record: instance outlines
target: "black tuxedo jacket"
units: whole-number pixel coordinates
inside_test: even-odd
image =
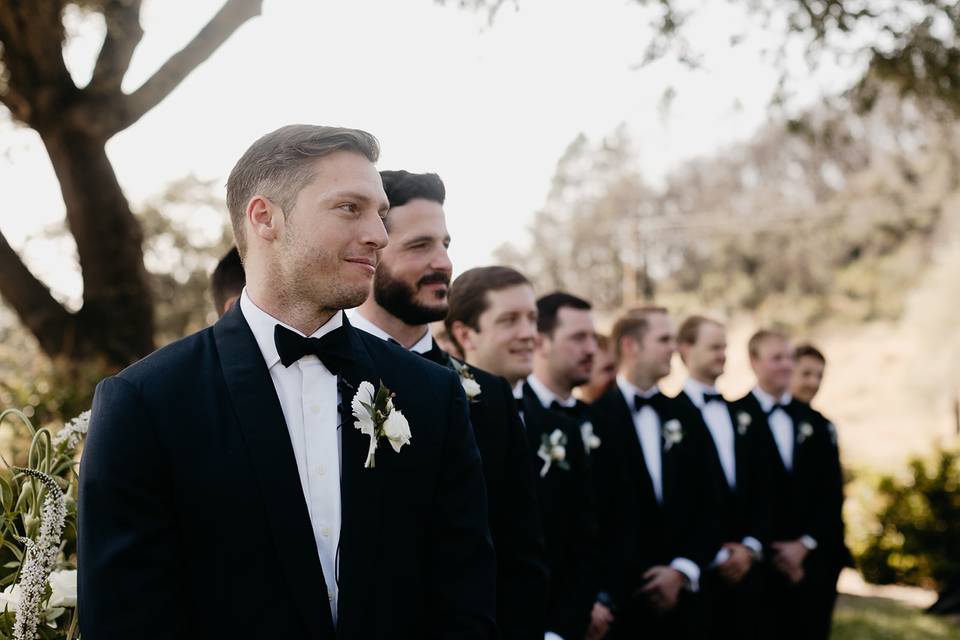
[[[341,379],[356,388],[361,381],[382,382],[396,394],[395,405],[409,420],[412,441],[399,452],[380,444],[374,469],[363,468],[369,440],[349,423],[341,425],[341,506],[338,621],[333,625],[321,567],[294,456],[277,395],[257,343],[237,305],[214,326],[160,350],[98,386],[80,475],[79,504],[79,604],[83,636],[92,639],[200,638],[494,638],[495,560],[487,523],[487,505],[480,460],[460,382],[454,373],[346,325],[355,361]]]
[[[543,640],[548,574],[533,465],[524,432],[509,383],[504,379],[466,364],[482,391],[469,405],[471,421],[481,456],[488,497],[490,527],[497,559],[497,622],[505,640]],[[451,367],[448,354],[446,362]]]
[[[652,566],[667,565],[677,557],[687,558],[704,570],[713,558],[716,537],[711,520],[711,491],[706,473],[705,448],[701,430],[683,422],[685,418],[675,410],[676,405],[664,396],[658,396],[654,404],[663,425],[672,419],[680,420],[683,440],[664,451],[661,438],[661,456],[663,501],[658,503],[636,431],[632,411],[618,385],[614,386],[592,406],[602,444],[594,453],[592,465],[604,558],[601,564],[603,583],[621,607],[631,607],[634,592],[643,585],[642,575]]]
[[[579,423],[565,415],[544,408],[529,384],[525,382],[520,403],[533,465],[538,478],[537,487],[550,577],[545,628],[568,640],[584,638],[590,620],[590,613],[598,591],[596,568],[596,523]],[[545,476],[540,475],[544,462],[537,455],[544,435],[548,436],[558,429],[567,437],[566,460],[569,469],[563,469],[554,461]]]
[[[847,566],[851,568],[855,566],[852,555],[845,541],[845,527],[842,514],[844,498],[844,481],[836,428],[832,422],[824,415],[811,407],[810,410],[814,417],[814,424],[825,431],[829,437],[831,446],[829,460],[831,465],[825,470],[833,479],[832,497],[828,507],[831,511],[834,522],[830,530],[833,537],[825,542],[825,550],[829,555],[829,561],[837,569]]]
[[[685,391],[681,391],[672,401],[683,424],[700,431],[705,448],[706,469],[713,494],[712,516],[714,524],[714,532],[718,537],[715,541],[715,552],[726,542],[740,542],[747,537],[752,537],[762,544],[766,544],[769,538],[771,497],[760,455],[762,449],[757,445],[756,430],[740,425],[735,412],[729,402],[724,402],[731,419],[734,431],[734,446],[736,487],[730,487],[722,466],[718,449],[701,410]]]
[[[749,421],[749,429],[756,438],[760,463],[764,465],[771,496],[771,518],[768,538],[773,541],[795,540],[807,534],[817,540],[819,553],[814,552],[813,557],[823,557],[837,539],[842,539],[842,523],[837,505],[838,489],[842,489],[838,459],[828,431],[824,422],[819,421],[809,405],[794,400],[785,408],[793,423],[794,439],[792,470],[787,470],[782,460],[767,418],[759,402],[752,392],[732,404],[736,425],[740,420]],[[741,413],[749,418],[740,418]]]

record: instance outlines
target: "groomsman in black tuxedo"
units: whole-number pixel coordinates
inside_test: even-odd
[[[788,337],[778,331],[760,330],[752,336],[748,345],[751,366],[757,378],[757,387],[733,404],[737,424],[755,432],[759,454],[763,460],[771,494],[770,544],[765,548],[766,572],[762,604],[769,617],[766,633],[790,640],[826,640],[829,634],[821,588],[834,563],[834,543],[842,534],[836,504],[839,479],[835,450],[829,432],[808,405],[793,399],[789,391],[794,368],[794,353]]]
[[[433,340],[428,323],[445,319],[448,309],[447,295],[453,266],[447,253],[450,242],[444,215],[445,186],[437,174],[417,174],[404,171],[382,171],[383,186],[391,207],[384,222],[391,242],[381,253],[370,296],[349,318],[354,326],[384,340],[394,342],[443,367],[458,371],[470,404],[471,421],[480,451],[487,490],[491,533],[497,558],[497,624],[506,640],[539,640],[543,637],[547,573],[532,464],[509,384],[502,378],[454,360]]]
[[[829,632],[837,596],[836,585],[842,567],[854,567],[853,558],[845,542],[845,529],[842,512],[844,498],[842,469],[836,428],[832,422],[816,409],[811,409],[816,419],[816,423],[828,431],[833,447],[829,471],[835,478],[836,484],[830,508],[835,518],[834,537],[824,545],[824,569],[821,584],[817,585],[815,597],[819,602],[820,620],[820,629]],[[797,401],[811,405],[821,387],[826,367],[826,359],[822,352],[811,344],[802,344],[795,349],[795,368],[791,386],[791,393]]]
[[[593,417],[587,404],[573,396],[574,388],[589,381],[597,348],[596,335],[590,302],[564,292],[554,292],[537,299],[537,332],[533,360],[533,371],[523,384],[523,396],[531,401],[536,400],[542,408],[569,416],[578,424],[588,463],[591,452],[600,446],[601,442],[594,432]],[[592,609],[590,633],[592,638],[604,637],[613,620],[608,593],[600,593]]]
[[[611,591],[617,610],[611,637],[652,639],[702,638],[702,616],[697,597],[703,572],[715,555],[710,509],[711,498],[702,430],[689,422],[661,392],[657,383],[669,374],[676,343],[673,324],[664,308],[648,307],[631,310],[616,322],[611,337],[619,364],[616,384],[592,406],[602,444],[594,454],[593,466],[604,560],[602,582]]]
[[[451,286],[446,323],[452,337],[462,349],[468,363],[504,377],[514,387],[538,479],[537,487],[550,576],[545,640],[582,640],[588,629],[597,592],[595,579],[596,527],[589,493],[586,460],[579,422],[544,407],[525,381],[532,371],[534,350],[537,334],[537,305],[532,285],[522,274],[510,268],[495,266],[469,270],[458,277]]]
[[[498,636],[495,623],[496,562],[489,532],[483,471],[460,379],[452,372],[350,326],[342,311],[366,300],[380,253],[389,240],[382,219],[389,207],[376,166],[380,144],[366,131],[293,124],[261,137],[242,155],[227,181],[228,206],[247,281],[239,302],[214,325],[164,348],[98,384],[79,476],[78,597],[81,635],[94,640],[228,638],[390,639],[397,638],[493,639]],[[391,390],[389,401],[381,395],[376,416],[363,404],[380,384]]]
[[[717,390],[716,383],[725,369],[727,344],[725,326],[711,319],[695,315],[685,320],[678,331],[678,352],[690,375],[674,400],[685,424],[701,430],[705,438],[711,485],[715,491],[713,516],[719,536],[714,557],[703,577],[705,596],[710,609],[708,638],[718,640],[747,640],[760,638],[760,614],[758,603],[761,573],[759,566],[769,525],[769,498],[753,438],[747,427],[738,423],[730,405]]]

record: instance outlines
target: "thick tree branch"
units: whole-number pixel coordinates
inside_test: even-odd
[[[194,69],[205,61],[245,22],[260,14],[263,0],[228,0],[221,9],[185,47],[170,58],[140,87],[126,98],[120,119],[114,125],[114,133],[124,129],[131,125],[170,94]]]
[[[99,93],[119,92],[123,78],[128,68],[134,52],[143,36],[143,32],[139,18],[142,0],[110,0],[104,3],[102,10],[107,29],[104,41],[99,54],[91,80],[87,87],[88,91]]]
[[[75,324],[75,317],[54,299],[47,286],[33,275],[0,231],[0,272],[4,273],[0,281],[0,295],[15,311],[23,323],[39,341],[44,351],[51,356],[61,353],[64,347],[64,341],[70,333],[69,329]]]

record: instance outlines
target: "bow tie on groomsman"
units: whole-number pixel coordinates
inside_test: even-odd
[[[664,397],[659,391],[657,393],[648,397],[639,395],[634,395],[633,407],[635,412],[639,412],[644,407],[648,406],[659,414],[658,404]]]
[[[764,410],[765,415],[769,418],[778,408],[786,412],[789,405],[789,403],[776,402],[771,405],[769,409]]]
[[[340,376],[353,361],[353,356],[347,332],[342,326],[318,338],[306,337],[277,323],[274,330],[274,339],[278,354],[284,367],[288,367],[303,357],[309,355],[313,355],[319,358],[326,368],[335,375]]]
[[[703,403],[704,405],[708,404],[712,402],[724,402],[724,399],[722,395],[717,393],[703,392]]]

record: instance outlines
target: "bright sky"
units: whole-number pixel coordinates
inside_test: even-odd
[[[751,45],[733,49],[726,42],[734,27],[747,28],[747,18],[727,3],[712,3],[692,26],[691,37],[707,55],[705,70],[692,72],[667,61],[637,70],[648,38],[647,16],[629,0],[521,0],[519,12],[508,3],[490,28],[484,16],[426,0],[332,0],[308,3],[266,0],[263,15],[245,25],[163,103],[107,145],[122,186],[134,205],[161,191],[165,184],[189,172],[222,186],[235,160],[255,138],[281,125],[298,122],[352,126],[372,131],[382,143],[381,168],[437,172],[446,181],[448,225],[453,238],[452,257],[457,271],[490,262],[492,250],[508,239],[524,245],[525,227],[545,198],[556,161],[570,141],[581,131],[597,139],[625,121],[639,145],[638,166],[654,182],[679,162],[746,137],[763,123],[776,72],[758,59],[764,36],[755,30]],[[38,137],[30,130],[0,125],[0,191],[9,210],[0,216],[0,228],[15,247],[21,247],[29,234],[64,217],[58,186]],[[224,0],[193,0],[189,3],[146,1],[141,19],[146,33],[123,85],[131,91],[197,32]],[[80,290],[79,275],[65,264],[62,250],[31,243],[27,262],[61,294],[75,298]],[[87,80],[103,33],[95,23],[79,30],[65,57],[79,82]],[[825,89],[841,88],[849,74],[827,73],[799,88],[808,102]],[[659,109],[662,92],[671,85],[678,94],[667,117]]]

